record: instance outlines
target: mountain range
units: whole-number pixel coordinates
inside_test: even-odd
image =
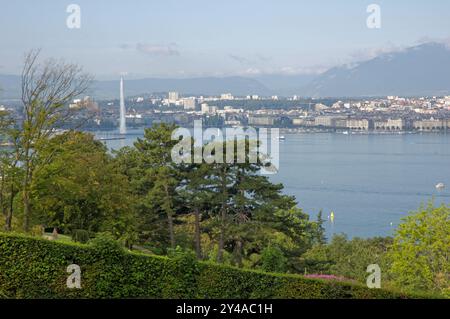
[[[303,95],[314,97],[337,97],[386,96],[390,95],[415,96],[446,95],[450,94],[450,50],[445,44],[437,43],[427,43],[397,52],[382,54],[373,59],[352,65],[346,65],[330,69],[313,80],[307,85],[301,89]]]
[[[184,95],[219,95],[222,93],[231,93],[238,96],[253,94],[265,95],[271,90],[260,82],[252,78],[240,77],[209,77],[178,79],[154,78],[150,78],[131,80],[125,80],[125,86],[126,94],[130,96],[134,96],[145,93],[150,93],[174,91],[178,92]],[[110,98],[118,95],[118,81],[98,81],[93,86],[94,96],[98,98]]]
[[[313,97],[362,97],[396,95],[413,96],[450,95],[450,49],[444,44],[432,42],[389,53],[381,54],[373,59],[353,64],[336,67],[318,75],[258,75],[251,78],[239,76],[229,77],[209,77],[178,79],[156,78],[150,78],[131,80],[126,80],[125,87],[127,96],[134,96],[146,93],[177,91],[185,95],[218,95],[222,93],[231,93],[237,96],[256,94],[265,96],[276,95],[297,95]],[[20,77],[15,75],[0,75],[0,99],[15,99],[20,97]],[[89,94],[98,99],[118,98],[119,80],[115,81],[95,81]]]

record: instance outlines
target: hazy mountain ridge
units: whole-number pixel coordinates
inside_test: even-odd
[[[202,78],[174,79],[150,78],[135,80],[125,80],[125,89],[126,95],[131,96],[147,93],[161,92],[176,91],[182,94],[209,95],[219,95],[222,93],[231,93],[235,95],[243,95],[254,94],[265,95],[271,92],[269,89],[258,81],[253,79],[241,77],[206,77]],[[118,80],[116,81],[100,81],[95,83],[93,87],[94,96],[98,98],[109,98],[118,96]]]
[[[397,95],[412,96],[450,95],[450,50],[445,44],[437,43],[427,43],[397,52],[383,54],[373,59],[351,65],[346,65],[333,68],[320,75],[256,75],[252,78],[239,76],[229,77],[206,77],[179,79],[161,78],[150,78],[125,80],[125,92],[127,96],[134,96],[149,93],[175,91],[185,95],[191,94],[198,95],[219,95],[223,93],[231,93],[237,96],[256,94],[264,96],[277,95],[286,96],[294,94],[313,97],[357,97]],[[119,92],[119,79],[112,81],[95,81],[89,94],[98,99],[107,99],[118,98]],[[20,77],[15,75],[0,75],[0,99],[18,99],[20,95]]]
[[[291,74],[293,75],[285,74],[263,74],[252,77],[267,87],[277,95],[286,96],[298,95],[301,91],[301,88],[310,83],[319,76],[316,74]]]
[[[398,52],[383,54],[373,59],[353,65],[347,65],[330,69],[302,89],[302,94],[313,97],[342,96],[356,97],[361,96],[375,96],[398,95],[406,96],[427,95],[445,95],[450,93],[450,51],[445,44],[435,43],[427,43]]]
[[[202,78],[172,79],[156,78],[152,78],[125,80],[125,92],[126,96],[134,96],[147,93],[176,91],[182,94],[209,95],[219,95],[222,93],[231,93],[238,96],[252,94],[269,95],[273,92],[258,81],[254,79],[243,77],[206,77]],[[118,98],[119,94],[119,79],[107,81],[95,81],[88,93],[97,99],[107,99]],[[0,99],[18,99],[20,96],[20,76],[14,75],[0,75]]]

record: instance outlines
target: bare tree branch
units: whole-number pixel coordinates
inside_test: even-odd
[[[70,102],[86,93],[92,82],[93,77],[83,71],[81,67],[53,59],[48,59],[43,62],[39,62],[40,50],[33,50],[25,55],[25,61],[22,73],[22,100],[24,108],[24,114],[20,142],[22,160],[25,171],[23,186],[24,226],[25,231],[29,231],[30,209],[30,187],[34,173],[35,147],[53,133],[56,128],[61,127],[73,117],[73,113],[68,106]]]

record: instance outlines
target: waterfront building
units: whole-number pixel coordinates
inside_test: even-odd
[[[449,124],[449,120],[436,119],[430,118],[432,119],[427,119],[415,121],[413,123],[413,127],[415,130],[422,131],[442,131],[446,130],[450,128]]]
[[[317,126],[332,127],[334,124],[333,117],[331,116],[319,116],[314,119],[314,125]]]
[[[351,130],[368,131],[370,128],[370,121],[366,119],[347,119],[346,122],[346,128],[350,129]]]
[[[335,118],[331,116],[319,116],[315,118],[315,126],[330,127],[336,126],[335,125]]]
[[[375,130],[388,131],[400,131],[404,130],[405,126],[405,120],[403,119],[388,119],[386,120],[375,120],[374,123],[374,128]]]
[[[292,124],[296,126],[306,126],[310,127],[315,126],[315,119],[313,118],[303,117],[305,118],[296,118],[292,119]]]
[[[270,126],[274,125],[275,121],[276,120],[272,117],[266,116],[249,116],[248,121],[249,125],[260,126]]]
[[[345,118],[339,118],[335,120],[335,128],[341,128],[339,129],[347,128],[347,119]]]

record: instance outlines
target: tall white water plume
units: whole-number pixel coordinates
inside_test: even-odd
[[[126,128],[126,120],[125,116],[126,110],[125,111],[124,92],[124,84],[123,77],[121,77],[120,84],[120,126],[119,130],[120,134],[126,134],[127,129]]]

